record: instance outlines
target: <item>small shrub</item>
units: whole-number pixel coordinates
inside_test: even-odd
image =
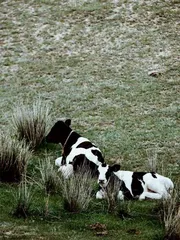
[[[20,182],[22,178],[26,171],[28,159],[30,158],[31,154],[30,150],[29,152],[29,147],[22,141],[20,142],[15,139],[12,139],[9,134],[7,134],[1,133],[0,138],[0,181],[5,182]]]
[[[45,192],[48,196],[48,194],[57,192],[60,187],[59,177],[58,174],[57,169],[54,169],[54,165],[51,162],[50,158],[45,158],[45,159],[40,161],[39,164],[39,169],[41,176],[41,181],[42,185],[45,190]]]
[[[47,127],[49,120],[49,107],[41,102],[42,101],[38,100],[31,106],[22,105],[17,107],[14,111],[12,118],[12,125],[16,135],[17,136],[19,140],[25,139],[25,141],[29,144],[32,149],[35,149],[40,146],[41,142],[42,143],[47,132]]]
[[[68,179],[65,179],[61,178],[62,184],[61,182],[62,190],[62,195],[64,202],[64,207],[67,211],[72,212],[79,212],[87,209],[91,200],[91,196],[93,189],[93,182],[91,175],[89,171],[86,172],[84,171],[77,173],[73,175]]]
[[[16,217],[21,217],[25,218],[29,215],[30,211],[30,208],[32,200],[33,194],[32,189],[32,185],[28,186],[26,179],[24,179],[19,185],[17,194],[14,195],[15,200],[16,204],[15,211],[14,209],[13,215],[18,216]]]

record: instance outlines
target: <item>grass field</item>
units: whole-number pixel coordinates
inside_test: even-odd
[[[178,0],[121,0],[113,1],[101,0],[97,1],[75,0],[0,0],[1,22],[0,57],[1,61],[0,94],[0,117],[1,129],[5,132],[10,131],[10,123],[13,109],[22,103],[31,105],[39,98],[51,107],[51,127],[57,119],[72,118],[72,128],[97,144],[104,154],[107,162],[120,162],[123,169],[134,170],[147,170],[147,159],[156,158],[158,172],[165,174],[177,182],[180,175],[180,46],[180,4]],[[110,239],[140,239],[144,240],[163,239],[164,228],[153,209],[157,203],[152,201],[148,202],[129,203],[131,218],[121,219],[106,212],[106,204],[93,200],[89,210],[83,213],[73,214],[64,211],[57,195],[49,197],[50,216],[46,217],[42,214],[46,198],[40,189],[35,188],[32,206],[32,214],[26,219],[12,217],[11,213],[14,206],[13,194],[17,191],[17,186],[0,183],[0,239],[97,239],[101,238]],[[49,145],[34,152],[28,168],[30,177],[38,179],[39,175],[37,169],[39,159],[49,156],[53,159],[60,155],[60,147]],[[108,236],[98,236],[89,226],[98,222],[107,225]]]

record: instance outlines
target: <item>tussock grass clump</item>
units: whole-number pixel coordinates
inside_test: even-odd
[[[30,208],[32,201],[33,193],[32,189],[32,185],[29,185],[29,187],[26,179],[24,179],[19,185],[17,193],[14,196],[14,197],[16,204],[15,209],[13,213],[14,216],[20,217],[27,218],[27,217],[30,213]]]
[[[0,181],[5,182],[17,182],[21,181],[23,175],[25,174],[27,166],[27,163],[31,155],[31,153],[28,146],[23,142],[25,141],[20,141],[20,142],[15,139],[13,139],[7,134],[1,133],[0,136]]]
[[[175,186],[174,190],[171,194],[171,198],[165,200],[165,199],[159,202],[158,203],[155,209],[159,212],[160,218],[164,226],[165,230],[165,237],[162,239],[167,240],[180,240],[180,190],[178,184],[175,184]]]
[[[163,200],[162,207],[163,207],[162,210],[161,216],[162,214],[162,219],[164,223],[166,235],[165,234],[164,240],[180,240],[180,191],[179,191],[180,189],[176,189],[172,194],[170,199],[166,200]],[[177,188],[179,187],[177,186],[176,186]]]
[[[46,194],[51,194],[57,192],[60,188],[60,182],[58,174],[57,169],[55,169],[53,163],[52,165],[51,161],[49,157],[44,158],[46,159],[40,161],[39,164],[39,169],[41,176],[41,182]]]
[[[82,171],[83,172],[77,171],[79,172],[73,175],[68,179],[65,179],[61,178],[62,180],[62,195],[64,203],[64,207],[66,211],[73,212],[79,212],[83,211],[87,209],[91,200],[91,196],[93,189],[94,186],[92,177],[89,170],[88,172]]]
[[[108,212],[111,213],[115,213],[113,214],[117,213],[118,207],[118,201],[119,203],[118,197],[118,193],[120,188],[121,182],[114,176],[112,176],[110,181],[106,188],[104,190],[106,194],[106,198],[108,205]]]
[[[49,122],[49,107],[40,100],[38,100],[31,105],[33,106],[27,106],[22,104],[15,109],[12,118],[12,123],[15,133],[19,140],[25,139],[25,141],[29,144],[32,149],[35,149],[40,146],[40,145],[43,141],[44,137],[46,136],[47,130],[47,126]]]

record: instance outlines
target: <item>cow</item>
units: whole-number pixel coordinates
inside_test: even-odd
[[[96,145],[86,138],[81,136],[80,134],[70,128],[71,123],[71,119],[68,119],[64,121],[59,120],[55,123],[48,134],[45,139],[47,143],[51,143],[60,144],[63,148],[62,152],[62,156],[55,160],[55,165],[59,167],[58,171],[62,172],[62,173],[65,178],[69,177],[80,168],[85,167],[90,170],[91,176],[97,176],[98,172],[97,170],[98,166],[104,163],[104,159],[100,150]]]
[[[118,192],[117,198],[120,200],[132,200],[136,199],[143,200],[147,198],[150,199],[168,199],[170,196],[170,192],[173,190],[174,186],[173,182],[168,178],[154,172],[138,172],[126,171],[120,170],[121,166],[118,164],[114,164],[113,166],[109,166],[105,162],[98,167],[99,176],[98,177],[99,190],[96,194],[96,199],[101,199],[106,197],[106,189],[110,182],[115,179],[120,182]]]

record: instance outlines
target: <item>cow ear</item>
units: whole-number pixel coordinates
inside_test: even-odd
[[[121,166],[118,164],[113,164],[115,165],[111,166],[111,171],[116,172],[120,170]]]
[[[66,119],[65,122],[66,125],[69,126],[71,125],[71,119]]]

